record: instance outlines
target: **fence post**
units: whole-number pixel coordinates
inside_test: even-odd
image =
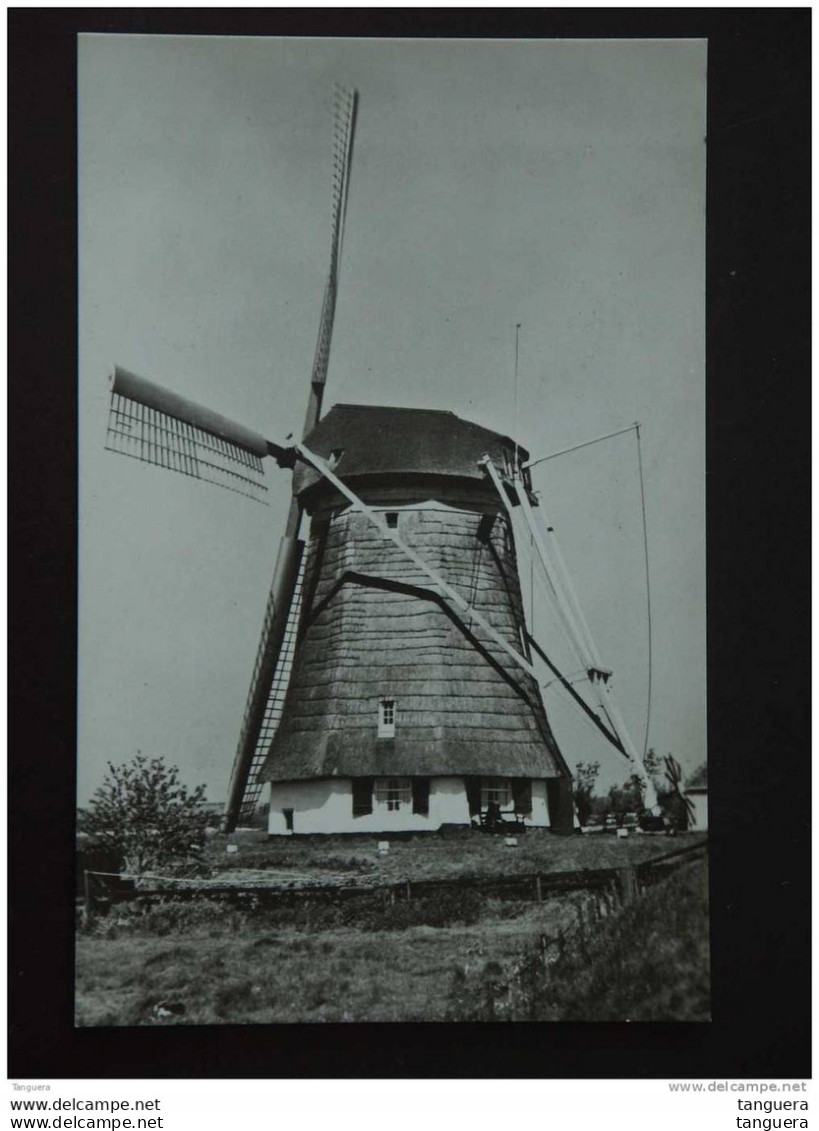
[[[538,873],[536,876],[536,894],[538,902],[542,902],[542,886],[541,875]]]
[[[411,884],[409,878],[406,881],[406,900],[409,901],[411,900]]]
[[[621,901],[625,905],[631,903],[636,894],[636,878],[634,868],[629,865],[618,870],[619,885]]]
[[[86,868],[84,871],[84,906],[83,919],[85,927],[89,924],[91,916],[91,902],[90,885],[89,872]]]

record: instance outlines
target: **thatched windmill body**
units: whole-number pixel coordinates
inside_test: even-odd
[[[515,445],[510,439],[444,412],[337,404],[305,441],[313,453],[334,464],[335,476],[367,507],[368,513],[312,467],[301,464],[294,477],[294,492],[310,518],[299,640],[282,717],[260,776],[271,783],[270,832],[384,831],[439,828],[442,824],[466,824],[492,802],[534,825],[571,828],[568,771],[550,729],[536,680],[516,662],[514,653],[528,653],[512,531],[498,494],[478,462],[488,455],[511,488]],[[393,537],[386,537],[372,517],[381,520]],[[456,592],[468,608],[452,601]]]
[[[293,487],[232,771],[224,823],[229,830],[254,809],[265,781],[270,783],[270,833],[423,830],[465,824],[492,805],[534,825],[568,833],[572,830],[571,778],[546,718],[533,650],[616,748],[635,764],[609,693],[607,673],[590,651],[587,676],[601,709],[590,709],[530,635],[524,620],[515,549],[515,516],[523,515],[567,624],[585,625],[532,517],[537,504],[525,465],[529,455],[511,439],[446,412],[339,404],[320,418],[337,297],[358,96],[340,89],[337,94],[331,257],[301,442],[279,443],[122,369],[114,371],[108,441],[110,449],[259,498],[264,495],[263,461],[268,455],[293,472]]]

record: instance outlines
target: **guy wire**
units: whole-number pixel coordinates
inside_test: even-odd
[[[645,493],[640,434],[640,426],[637,422],[634,427],[636,435],[641,498],[646,585],[648,656],[647,696],[646,720],[643,755],[644,760],[648,750],[649,728],[650,724],[652,695],[652,613],[647,526]]]
[[[521,327],[521,323],[517,323],[515,337],[515,355],[514,378],[514,435],[515,453],[513,475],[517,479],[519,467],[518,421],[518,373],[519,351],[519,332]]]

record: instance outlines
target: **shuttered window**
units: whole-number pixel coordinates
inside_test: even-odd
[[[509,780],[496,778],[481,778],[481,806],[484,810],[489,804],[494,803],[502,808],[509,807],[511,800],[511,793]]]
[[[404,778],[386,778],[377,780],[375,784],[375,794],[377,803],[389,812],[399,811],[402,807],[406,807],[411,803],[412,793],[410,779]]]
[[[363,816],[372,813],[373,805],[373,778],[354,778],[352,785],[352,801],[353,817]]]
[[[470,816],[479,815],[481,808],[481,789],[480,778],[471,776],[464,778]]]
[[[429,814],[430,778],[412,778],[412,809],[413,813],[425,816]]]
[[[515,812],[527,816],[531,816],[532,808],[532,787],[530,779],[512,779],[512,792]]]

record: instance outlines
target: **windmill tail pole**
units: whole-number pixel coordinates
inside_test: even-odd
[[[613,691],[607,679],[603,685],[591,674],[603,668],[588,625],[582,612],[568,571],[551,527],[547,528],[552,540],[552,546],[560,570],[556,569],[540,527],[535,521],[525,485],[517,492],[522,513],[554,592],[556,608],[572,641],[590,672],[592,688],[603,712],[609,720],[618,741],[612,742],[613,736],[568,684],[562,681],[567,689],[615,747],[628,758],[634,772],[643,777],[645,782],[644,801],[645,808],[654,809],[657,804],[656,791],[643,759],[639,755],[613,696]],[[512,521],[512,506],[491,459],[485,456],[479,463],[488,473]],[[560,675],[530,635],[530,641],[542,657],[562,680]]]
[[[232,772],[223,822],[226,832],[232,831],[238,822],[252,761],[265,713],[271,679],[278,663],[298,574],[303,545],[291,530],[292,523],[288,521],[288,529],[280,542],[267,609]]]

